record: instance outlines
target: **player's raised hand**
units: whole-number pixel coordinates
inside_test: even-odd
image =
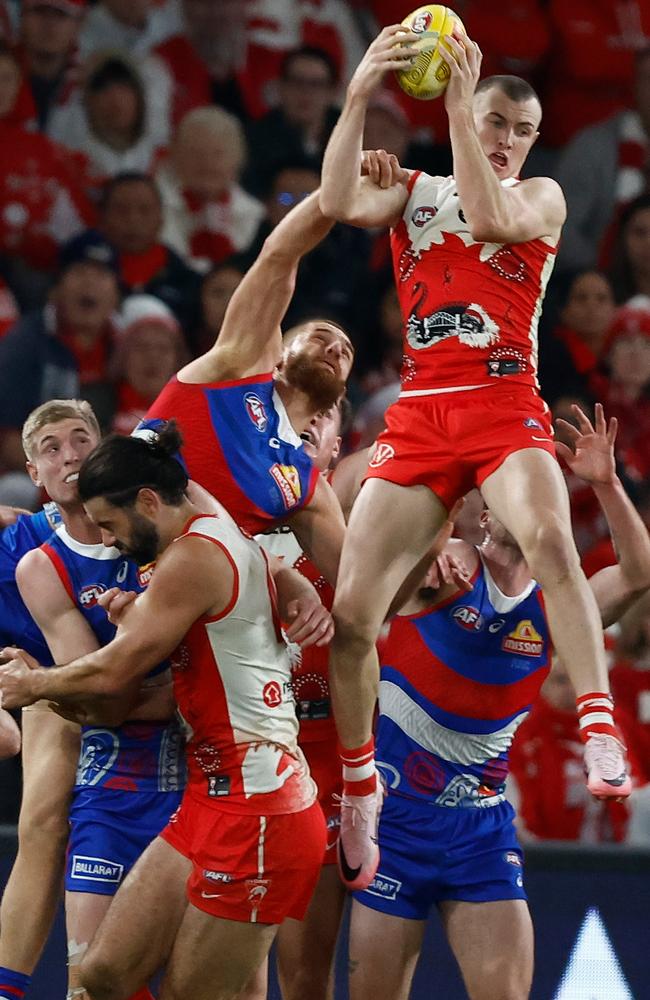
[[[6,647],[0,651],[0,703],[3,708],[10,709],[20,708],[33,703],[36,699],[33,694],[31,680],[32,670],[41,667],[36,659],[18,647]]]
[[[307,647],[311,645],[322,646],[327,645],[334,636],[334,623],[330,613],[316,596],[307,595],[291,600],[287,605],[285,634],[287,639],[303,647]]]
[[[578,427],[559,417],[556,423],[571,443],[571,447],[558,440],[555,445],[558,457],[562,458],[573,472],[585,481],[597,485],[611,485],[617,478],[614,446],[618,427],[617,418],[606,421],[602,404],[597,403],[595,407],[595,417],[593,425],[584,412],[576,403],[572,407]]]
[[[438,51],[449,67],[450,77],[444,95],[445,106],[448,114],[456,110],[465,108],[471,110],[474,93],[480,77],[482,54],[479,46],[460,30],[456,28],[452,35],[446,35],[444,41],[452,52],[447,51],[442,44]]]
[[[402,167],[396,155],[382,149],[377,150],[362,150],[361,174],[368,177],[377,187],[387,189],[401,183],[407,183],[409,178],[409,171]]]
[[[366,100],[380,84],[385,73],[389,70],[408,70],[419,51],[413,44],[418,39],[417,35],[401,25],[395,24],[384,28],[368,48],[357,68],[348,87],[348,95]]]

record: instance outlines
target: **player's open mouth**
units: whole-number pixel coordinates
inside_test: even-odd
[[[301,439],[305,442],[313,445],[315,444],[314,437],[310,431],[306,430],[300,434]]]
[[[66,477],[65,478],[64,482],[66,483],[70,483],[75,482],[77,481],[79,477],[79,472],[75,472],[70,474]]]
[[[495,152],[489,156],[490,161],[495,165],[502,168],[507,166],[508,160],[506,155],[501,153]]]

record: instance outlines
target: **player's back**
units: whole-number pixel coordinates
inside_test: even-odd
[[[391,234],[396,284],[405,327],[402,393],[422,394],[434,390],[487,387],[499,380],[537,387],[537,327],[546,285],[555,261],[556,248],[541,238],[511,245],[475,242],[464,215],[453,177],[440,178],[417,172],[411,176],[409,197],[401,219]],[[518,183],[514,178],[501,182],[504,186]]]
[[[176,419],[183,438],[182,456],[189,476],[215,496],[226,508],[241,527],[252,534],[265,530],[309,502],[314,490],[318,474],[290,422],[270,374],[228,382],[204,384],[184,383],[175,377],[167,384],[149,410],[139,429],[158,427],[161,420]]]
[[[491,805],[503,799],[508,750],[517,728],[526,716],[548,671],[550,658],[549,634],[539,586],[533,583],[518,597],[507,597],[499,591],[482,561],[474,578],[471,594],[461,593],[433,609],[394,618],[382,656],[377,743],[377,757],[393,792],[449,806]]]
[[[291,685],[291,665],[278,618],[275,589],[265,555],[255,541],[241,533],[229,518],[201,515],[191,521],[185,532],[214,542],[227,553],[236,577],[230,602],[220,616],[199,618],[194,624],[172,658],[175,693],[180,712],[190,732],[188,747],[189,790],[207,804],[214,803],[221,809],[268,814],[299,812],[314,801],[314,788],[297,745],[298,725]]]

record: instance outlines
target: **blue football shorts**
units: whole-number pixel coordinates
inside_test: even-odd
[[[380,862],[376,876],[367,889],[354,893],[354,898],[364,905],[391,915],[425,921],[433,904],[447,900],[481,902],[527,898],[523,885],[522,853],[517,840],[513,822],[515,810],[505,801],[490,807],[447,807],[423,803],[390,792],[383,805],[379,827]]]
[[[128,872],[145,849],[167,824],[171,816],[180,804],[183,792],[137,792],[114,790],[104,790],[100,787],[90,790],[83,789],[75,792],[69,817],[70,828],[65,877],[66,891],[114,895]]]

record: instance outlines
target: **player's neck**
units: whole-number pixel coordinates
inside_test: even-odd
[[[69,535],[76,541],[82,544],[97,544],[101,542],[101,533],[99,529],[89,517],[81,505],[68,507],[63,507],[59,504],[59,508],[63,523]]]
[[[318,409],[314,405],[313,399],[305,392],[289,384],[280,376],[275,379],[275,387],[284,406],[293,430],[299,435],[308,428]]]
[[[515,597],[522,593],[530,583],[532,579],[529,569],[520,551],[512,546],[504,545],[488,541],[480,547],[480,553],[487,568],[496,585],[505,596]]]

